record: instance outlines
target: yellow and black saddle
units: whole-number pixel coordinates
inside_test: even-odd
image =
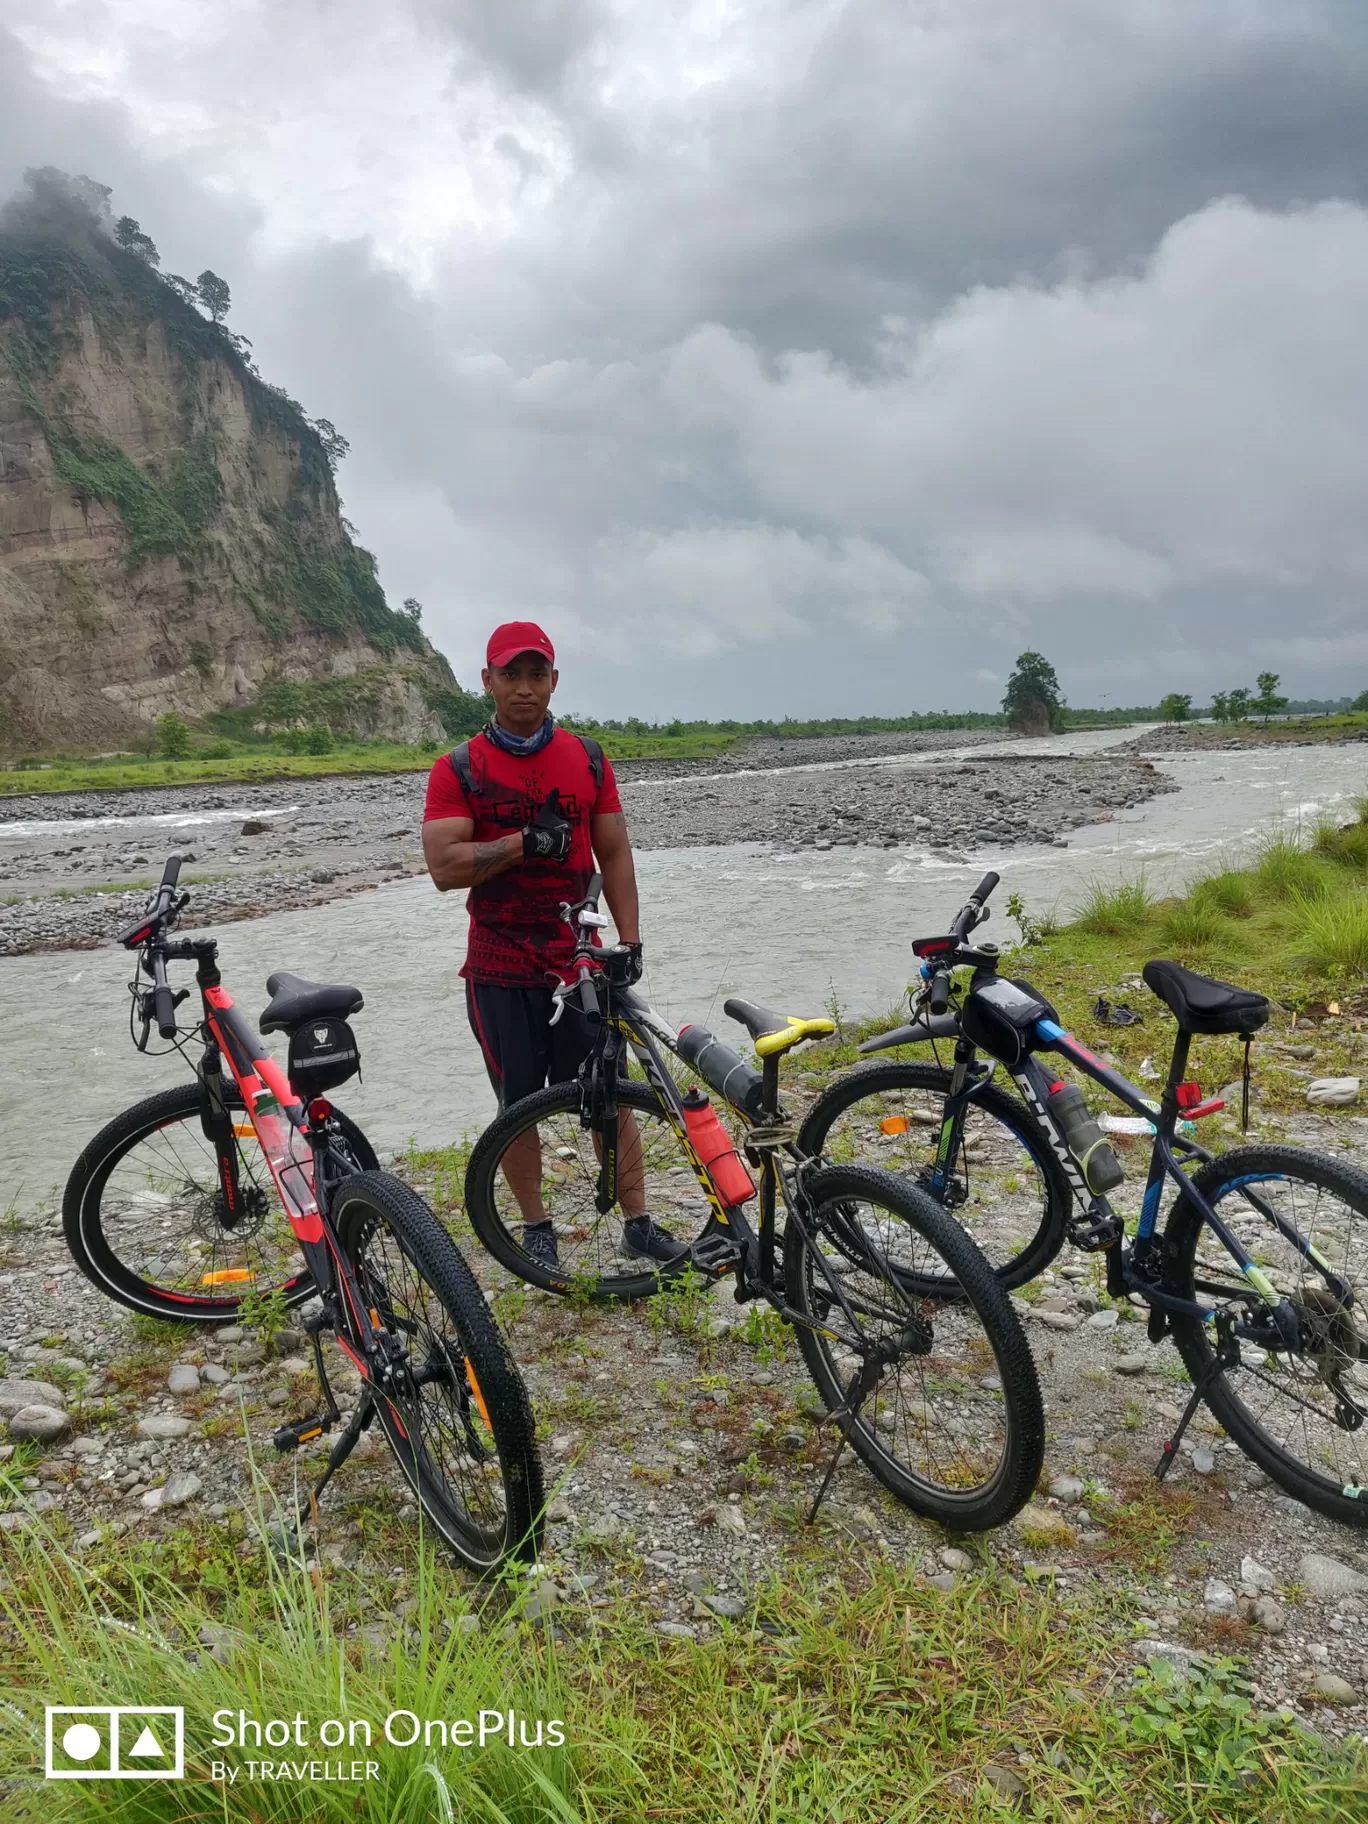
[[[780,1055],[804,1040],[830,1034],[835,1031],[835,1023],[827,1017],[807,1018],[779,1013],[753,1002],[734,997],[724,1002],[724,1010],[727,1015],[745,1026],[752,1038],[757,1055],[762,1058]]]

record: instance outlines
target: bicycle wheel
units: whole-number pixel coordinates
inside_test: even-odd
[[[429,1521],[465,1565],[483,1573],[509,1560],[534,1561],[539,1552],[544,1496],[533,1418],[523,1379],[461,1253],[416,1192],[387,1174],[369,1171],[345,1180],[335,1196],[332,1213],[340,1246],[355,1272],[364,1300],[405,1347],[388,1388],[375,1388],[376,1413],[398,1463]]]
[[[1192,1181],[1221,1215],[1280,1292],[1295,1304],[1302,1318],[1305,1345],[1301,1353],[1265,1352],[1239,1339],[1240,1362],[1216,1376],[1206,1387],[1205,1402],[1232,1440],[1286,1491],[1328,1518],[1368,1527],[1368,1265],[1368,1176],[1354,1167],[1294,1147],[1271,1145],[1239,1148],[1200,1168]],[[1179,1196],[1165,1234],[1169,1280],[1178,1292],[1220,1311],[1237,1307],[1233,1293],[1249,1285],[1189,1197]],[[1182,1315],[1171,1318],[1174,1339],[1194,1384],[1208,1370],[1215,1354],[1215,1315],[1206,1322]],[[1354,1290],[1351,1305],[1337,1310],[1324,1275],[1285,1238],[1251,1200],[1256,1195],[1306,1239]]]
[[[799,1149],[807,1156],[835,1164],[862,1162],[893,1171],[918,1186],[968,1230],[1004,1285],[1014,1288],[1033,1280],[1056,1257],[1063,1245],[1072,1201],[1068,1179],[1023,1103],[989,1085],[965,1108],[957,1153],[944,1165],[941,1185],[935,1183],[944,1101],[950,1090],[951,1071],[922,1061],[875,1061],[838,1076],[808,1111],[799,1134]]]
[[[790,1217],[784,1236],[785,1289],[789,1305],[822,1328],[795,1325],[804,1359],[822,1398],[848,1441],[881,1483],[914,1510],[959,1533],[984,1530],[1004,1523],[1028,1501],[1042,1469],[1044,1444],[1043,1405],[1031,1351],[1008,1294],[971,1238],[924,1194],[901,1178],[877,1168],[841,1166],[818,1170],[805,1183],[800,1225]],[[891,1249],[913,1265],[918,1281],[954,1280],[956,1297],[928,1297],[909,1289],[908,1276],[890,1264]],[[850,1411],[863,1361],[860,1347],[886,1356],[870,1391]]]
[[[527,1282],[558,1293],[578,1289],[595,1301],[636,1299],[654,1292],[661,1282],[661,1268],[623,1254],[621,1208],[600,1215],[595,1203],[599,1166],[594,1134],[580,1125],[581,1095],[577,1082],[551,1086],[517,1102],[495,1119],[473,1148],[465,1180],[465,1210],[480,1241],[499,1262]],[[634,1113],[640,1136],[647,1211],[683,1243],[693,1244],[713,1213],[686,1160],[666,1110],[648,1084],[625,1080],[618,1088],[619,1108]],[[539,1135],[542,1204],[554,1224],[560,1267],[553,1271],[528,1258],[521,1245],[523,1214],[505,1175],[504,1162],[511,1146]],[[632,1164],[625,1141],[619,1152],[619,1183],[625,1179]]]
[[[246,1294],[280,1292],[291,1306],[311,1297],[313,1288],[266,1160],[234,1084],[224,1084],[227,1107],[242,1114],[234,1123],[243,1212],[235,1226],[227,1227],[215,1152],[201,1125],[201,1089],[189,1082],[148,1098],[109,1122],[86,1146],[68,1178],[62,1206],[66,1244],[81,1271],[105,1294],[133,1310],[169,1320],[229,1322]],[[334,1110],[340,1140],[361,1169],[374,1169],[378,1161],[364,1135],[344,1114]]]

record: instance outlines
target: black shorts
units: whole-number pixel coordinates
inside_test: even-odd
[[[548,1084],[573,1080],[594,1043],[594,1032],[580,1009],[568,1003],[554,1028],[550,1023],[553,1005],[551,988],[499,986],[466,980],[468,1021],[484,1055],[487,1071],[502,1109]]]

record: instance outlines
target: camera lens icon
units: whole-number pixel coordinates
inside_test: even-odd
[[[100,1730],[88,1723],[74,1723],[67,1728],[61,1738],[63,1751],[71,1759],[78,1762],[90,1762],[101,1752],[105,1744]]]

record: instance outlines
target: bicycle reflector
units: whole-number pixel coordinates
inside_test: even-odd
[[[879,1124],[881,1132],[887,1135],[897,1135],[907,1132],[910,1124],[906,1116],[895,1115],[884,1117]]]
[[[1222,1110],[1225,1105],[1222,1099],[1214,1097],[1204,1101],[1199,1083],[1194,1080],[1178,1084],[1175,1093],[1179,1109],[1185,1118],[1194,1120]]]
[[[954,949],[958,941],[952,936],[938,936],[914,940],[912,947],[914,954],[920,957],[942,955]]]

